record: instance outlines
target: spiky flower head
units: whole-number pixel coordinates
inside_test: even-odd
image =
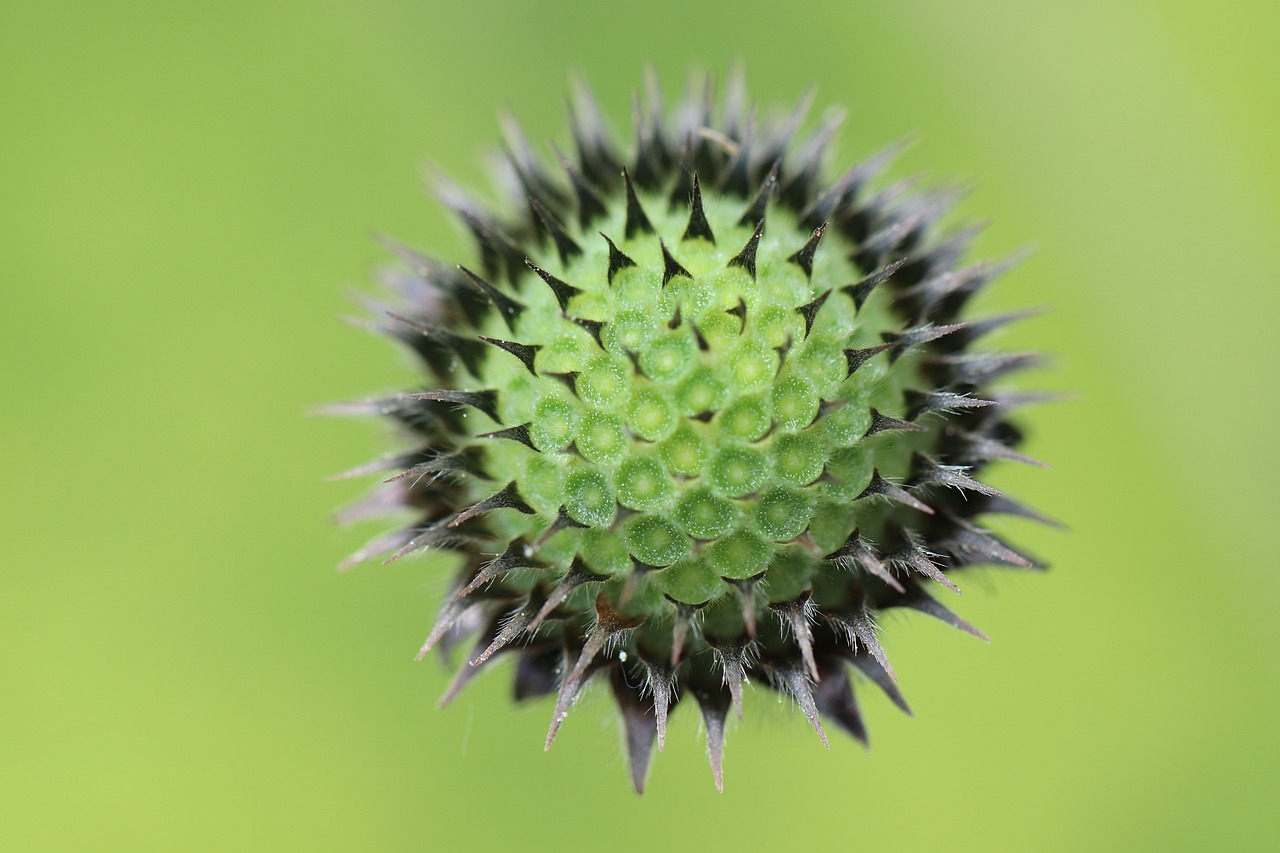
[[[920,611],[982,637],[933,597],[936,585],[958,593],[952,575],[972,563],[1032,568],[1036,563],[979,526],[984,513],[1036,515],[977,479],[992,460],[1030,461],[1015,451],[1021,432],[1006,419],[1027,397],[991,390],[991,384],[1035,361],[1032,354],[988,351],[979,341],[1017,315],[965,319],[965,306],[1006,264],[960,262],[972,230],[936,237],[933,226],[952,200],[948,194],[911,193],[906,183],[871,189],[886,153],[828,179],[823,159],[840,120],[830,115],[796,143],[808,103],[778,119],[758,117],[735,81],[718,109],[698,86],[668,115],[654,87],[635,109],[633,142],[619,146],[583,86],[571,107],[572,154],[543,161],[512,122],[499,179],[514,192],[510,208],[495,213],[449,186],[440,194],[476,240],[479,256],[457,267],[390,243],[402,261],[399,305],[375,323],[419,355],[427,373],[421,389],[341,409],[390,417],[416,438],[413,449],[356,470],[396,472],[359,510],[401,506],[421,514],[417,523],[374,540],[348,562],[446,549],[462,555],[462,567],[421,652],[477,635],[444,703],[486,666],[513,657],[516,699],[556,694],[548,747],[587,682],[607,681],[621,711],[634,786],[641,790],[654,742],[663,745],[668,715],[678,700],[692,697],[702,711],[717,788],[727,716],[741,710],[743,684],[753,678],[791,697],[825,744],[822,717],[866,742],[849,672],[852,665],[906,709],[878,636],[877,613],[897,607]]]

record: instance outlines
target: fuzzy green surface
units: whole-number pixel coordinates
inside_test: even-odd
[[[871,421],[870,407],[901,415],[903,389],[913,385],[914,365],[909,355],[892,364],[880,354],[849,375],[844,349],[878,345],[881,332],[902,328],[875,292],[860,309],[838,289],[861,278],[839,236],[828,233],[818,251],[811,279],[789,257],[810,237],[790,212],[774,206],[758,248],[756,275],[730,261],[752,237],[753,228],[738,225],[744,202],[704,191],[704,208],[716,240],[681,239],[689,217],[687,206],[642,192],[641,201],[655,232],[624,238],[625,214],[620,203],[597,224],[636,265],[620,268],[608,282],[609,247],[598,233],[570,230],[584,252],[561,263],[550,244],[534,262],[580,290],[562,312],[550,288],[531,273],[522,278],[518,299],[527,307],[509,325],[494,311],[481,332],[538,347],[534,373],[511,354],[491,348],[475,380],[455,370],[458,387],[499,389],[499,416],[505,425],[527,424],[536,451],[516,441],[476,438],[494,482],[513,481],[536,515],[495,510],[489,522],[503,537],[535,541],[561,509],[588,530],[564,529],[543,542],[536,558],[565,569],[576,552],[596,572],[616,576],[632,571],[628,555],[662,571],[646,573],[626,594],[626,611],[647,616],[670,610],[660,597],[697,605],[733,594],[725,579],[745,579],[765,572],[766,597],[777,602],[796,597],[824,567],[819,557],[837,549],[856,525],[876,524],[883,510],[874,499],[852,504],[878,468],[888,478],[905,473],[913,446],[893,433],[862,439]],[[664,264],[659,236],[691,276],[675,275],[663,286]],[[830,291],[809,332],[797,308]],[[466,415],[471,434],[482,435],[495,427],[487,416],[471,410]],[[600,342],[566,315],[605,323]],[[486,496],[492,484],[472,486],[475,501]],[[576,374],[574,389],[550,374]],[[822,401],[840,404],[819,418]],[[811,543],[786,544],[807,533]]]

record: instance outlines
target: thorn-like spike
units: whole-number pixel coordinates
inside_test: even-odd
[[[880,413],[876,408],[870,408],[872,418],[871,425],[863,437],[866,438],[883,432],[894,431],[923,432],[928,429],[911,422],[890,417]]]
[[[455,533],[444,525],[444,521],[437,521],[418,528],[411,529],[409,537],[403,546],[383,560],[383,566],[397,561],[407,555],[430,547],[450,548],[469,542],[474,542],[474,538]],[[373,552],[373,544],[382,545],[382,541],[376,540],[362,550]],[[356,555],[343,565],[344,569]]]
[[[763,223],[766,218],[768,205],[777,190],[780,159],[775,159],[755,195],[740,218],[737,224],[742,227],[747,227],[755,223]]]
[[[908,420],[915,421],[923,414],[934,412],[948,414],[963,410],[1000,405],[1000,401],[979,399],[952,392],[923,392],[909,389],[904,392],[904,397],[909,406]]]
[[[445,389],[438,389],[422,392],[417,392],[406,395],[409,399],[453,403],[470,406],[482,412],[499,424],[503,423],[497,412],[497,392],[492,390],[469,391]]]
[[[666,594],[665,598],[676,608],[676,617],[672,631],[672,645],[670,657],[670,665],[673,669],[679,665],[682,656],[684,645],[693,621],[697,613],[710,601],[697,604],[688,604],[677,600]]]
[[[931,364],[946,370],[950,382],[975,386],[987,384],[1014,372],[1034,367],[1040,364],[1044,361],[1038,352],[1020,352],[1016,353],[969,353],[941,356],[931,359]]]
[[[1026,569],[1045,568],[1043,564],[1013,549],[992,534],[959,518],[952,517],[954,530],[934,545],[938,550],[950,555],[955,565],[987,564]]]
[[[582,684],[579,678],[571,674],[565,674],[562,678],[552,718],[544,744],[544,751],[549,751],[559,729],[567,717],[570,707],[579,694]],[[578,660],[584,671],[594,658],[599,649],[584,648]],[[567,669],[569,657],[567,648],[562,669]]]
[[[714,245],[715,239],[711,227],[705,216],[699,178],[696,172],[693,176],[690,219],[681,240],[698,239],[705,239]]]
[[[772,670],[781,688],[795,700],[824,745],[829,749],[829,744],[821,723],[813,692],[813,685],[808,675],[804,664],[798,662],[774,666]]]
[[[540,452],[530,437],[529,428],[531,423],[527,422],[523,424],[488,433],[478,434],[476,438],[491,439],[502,439],[515,441],[527,447],[535,452]]]
[[[936,340],[951,333],[967,328],[969,323],[960,323],[941,326],[926,324],[910,328],[897,332],[886,331],[881,333],[881,339],[891,346],[890,359],[891,363],[895,361],[909,349],[918,345]]]
[[[496,307],[509,328],[514,329],[515,320],[526,309],[524,305],[503,293],[490,283],[466,267],[459,265],[458,269],[463,273],[476,289]]]
[[[739,719],[743,719],[743,686],[747,679],[746,674],[749,656],[753,646],[749,643],[717,643],[709,639],[708,641],[722,670],[722,683],[729,690],[733,707]]]
[[[968,467],[959,465],[945,465],[938,463],[923,453],[915,453],[913,457],[913,480],[916,487],[941,486],[956,489],[963,492],[973,492],[992,497],[1000,495],[1000,491],[971,478],[968,474]]]
[[[820,713],[833,720],[839,727],[866,746],[869,746],[869,740],[845,666],[837,660],[827,659],[822,662],[823,679],[815,687],[815,703]]]
[[[627,267],[636,267],[636,262],[628,256],[619,250],[615,243],[606,235],[601,232],[599,232],[609,246],[609,256],[607,277],[607,281],[611,284],[618,271]]]
[[[568,669],[568,648],[564,649],[564,672],[554,713],[544,749],[550,749],[557,732],[568,715],[568,709],[592,674],[589,669],[599,655],[617,635],[635,628],[642,620],[624,620],[601,598],[595,598],[595,623],[589,631],[573,669]]]
[[[577,661],[568,675],[568,679],[573,680],[581,679],[587,668],[599,653],[604,650],[608,644],[620,635],[637,627],[644,622],[643,618],[633,619],[624,618],[602,597],[598,597],[596,603],[596,620],[588,633]]]
[[[771,604],[769,608],[777,614],[784,627],[789,630],[800,652],[807,672],[815,683],[821,679],[814,656],[812,631],[810,627],[816,608],[812,600],[812,592],[807,590],[798,598],[791,601]]]
[[[956,435],[964,441],[964,455],[970,459],[978,461],[1011,461],[1042,468],[1049,468],[1049,464],[1016,451],[999,440],[977,433],[957,431]]]
[[[625,183],[626,199],[626,217],[624,233],[627,239],[632,239],[638,232],[653,233],[653,228],[639,201],[630,175],[625,166],[621,171]]]
[[[760,219],[752,235],[748,240],[743,249],[728,262],[727,267],[740,266],[747,270],[752,279],[756,279],[757,263],[757,253],[765,224],[764,219]]]
[[[531,199],[530,203],[543,227],[551,236],[562,264],[566,264],[573,258],[583,253],[582,249],[570,236],[551,212],[535,199]]]
[[[578,325],[588,332],[602,350],[603,348],[602,333],[605,323],[600,321],[592,320],[564,314],[563,316],[567,319]]]
[[[880,665],[893,681],[897,681],[897,677],[878,638],[876,626],[869,611],[864,606],[847,613],[827,613],[827,617],[846,632],[849,644],[856,651],[859,643]]]
[[[902,258],[883,267],[868,275],[859,281],[841,288],[842,292],[847,293],[855,303],[855,307],[859,312],[874,289],[892,277],[906,262],[908,258]]]
[[[841,566],[851,562],[879,579],[899,593],[905,592],[904,587],[881,560],[873,548],[860,537],[860,531],[855,529],[841,547],[823,559]]]
[[[449,599],[442,608],[432,629],[415,657],[415,661],[422,659],[436,644],[463,616],[468,609],[474,606],[474,602]]]
[[[499,348],[512,355],[524,364],[531,374],[536,376],[535,361],[536,354],[541,347],[537,345],[530,345],[479,335],[478,339]]]
[[[578,587],[588,583],[602,583],[608,579],[607,575],[593,573],[580,557],[575,557],[569,569],[561,579],[533,618],[527,629],[531,634],[549,617],[552,612],[566,600]]]
[[[657,731],[655,714],[651,705],[642,701],[635,691],[626,682],[626,676],[620,666],[614,670],[611,682],[615,698],[621,712],[624,728],[630,774],[633,787],[637,794],[643,793]]]
[[[539,537],[534,544],[535,549],[539,548],[554,535],[566,529],[583,529],[589,526],[574,519],[569,515],[566,507],[562,505],[558,510],[556,518]]]
[[[660,238],[660,244],[664,260],[663,287],[676,275],[680,275],[693,280],[692,274],[674,258],[665,244],[665,242]],[[678,324],[670,328],[675,328]]]
[[[385,484],[413,478],[415,487],[421,479],[433,475],[439,475],[445,472],[458,472],[470,474],[474,474],[473,468],[464,451],[460,451],[452,454],[438,454],[403,471],[385,480]]]
[[[943,572],[933,560],[929,552],[924,549],[910,532],[895,523],[892,527],[892,533],[903,545],[886,558],[892,564],[902,566],[905,570],[923,575],[947,587],[958,595],[962,595],[961,591]]]
[[[862,348],[846,348],[844,352],[847,363],[847,373],[846,378],[853,375],[856,371],[872,357],[888,349],[887,343],[877,346]]]
[[[507,508],[514,509],[524,514],[535,514],[535,510],[527,504],[519,493],[516,482],[513,480],[504,488],[457,514],[448,523],[449,528],[456,528],[466,521],[480,514],[497,509]]]
[[[827,290],[810,302],[795,309],[798,314],[803,318],[805,326],[805,337],[807,338],[815,321],[817,315],[831,294],[832,290]]]
[[[934,599],[917,586],[907,595],[894,601],[892,606],[909,608],[934,618],[948,625],[990,643],[990,638],[983,632]]]
[[[545,282],[552,291],[562,311],[567,311],[569,300],[583,291],[578,288],[574,287],[537,266],[526,257],[525,264]]]
[[[651,694],[654,708],[658,749],[664,751],[668,713],[675,701],[675,678],[674,671],[658,664],[653,663],[641,657],[640,661],[645,671],[646,681],[644,692]]]
[[[850,656],[850,661],[883,691],[887,698],[906,715],[910,717],[913,713],[897,685],[896,681],[890,677],[877,660],[868,654],[863,653]]]
[[[816,228],[808,241],[798,250],[787,258],[788,262],[797,264],[805,274],[806,278],[811,280],[816,252],[825,232],[828,223],[824,222]]]
[[[911,508],[928,515],[934,515],[933,508],[922,502],[900,487],[889,482],[880,475],[879,471],[875,470],[869,485],[854,500],[859,500],[874,496],[881,496]]]
[[[723,759],[726,729],[726,721],[731,699],[720,690],[695,690],[694,695],[701,710],[706,731],[708,756],[717,791],[723,792]]]
[[[525,550],[527,546],[523,540],[518,538],[511,541],[504,552],[482,566],[472,578],[453,596],[456,601],[467,597],[480,588],[497,578],[519,569],[545,569],[545,566],[528,558]],[[497,635],[495,630],[494,636],[489,638],[487,642],[491,642]]]
[[[562,675],[552,718],[544,744],[544,751],[549,751],[559,729],[567,717],[569,709],[580,691],[582,684],[580,680],[573,677],[569,670],[570,652],[567,646],[563,652],[561,669]],[[586,654],[588,650],[584,647],[582,654]],[[593,652],[590,658],[594,658]],[[587,659],[588,665],[591,659]]]
[[[526,601],[506,618],[500,630],[487,648],[470,662],[472,666],[479,666],[510,643],[527,630],[531,635],[536,628],[530,628],[533,619],[543,606],[545,602],[538,587],[534,587]]]

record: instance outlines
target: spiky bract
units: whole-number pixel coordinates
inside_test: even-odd
[[[1035,563],[978,526],[982,513],[1031,513],[974,478],[993,459],[1016,459],[1020,433],[1006,418],[1023,398],[988,392],[988,384],[1032,362],[1032,356],[972,349],[981,337],[1014,317],[961,320],[966,302],[1003,268],[998,262],[959,266],[971,230],[935,240],[930,230],[951,199],[946,195],[910,195],[903,184],[872,192],[868,182],[888,157],[877,157],[827,182],[823,157],[839,121],[830,117],[795,145],[804,107],[775,123],[747,112],[741,85],[731,85],[721,110],[695,91],[669,117],[653,92],[636,110],[634,143],[623,156],[584,90],[571,110],[574,156],[549,169],[512,123],[502,175],[517,201],[513,216],[496,215],[451,187],[440,193],[480,245],[477,262],[454,268],[392,243],[406,267],[398,277],[404,307],[380,320],[381,328],[414,348],[431,375],[424,389],[353,407],[392,417],[420,439],[421,448],[360,470],[398,470],[372,506],[410,506],[423,514],[418,524],[376,540],[352,559],[447,549],[463,554],[463,568],[422,651],[476,632],[477,641],[445,701],[493,659],[515,656],[516,697],[557,694],[548,745],[587,680],[608,680],[624,717],[634,785],[641,789],[654,739],[663,742],[667,715],[679,697],[692,695],[702,710],[718,787],[726,717],[752,676],[793,697],[825,742],[819,714],[866,741],[846,667],[856,666],[906,710],[877,634],[876,613],[892,608],[913,608],[980,636],[925,591],[974,562],[1031,568]]]

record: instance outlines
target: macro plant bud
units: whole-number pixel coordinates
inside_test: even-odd
[[[879,638],[878,615],[893,608],[916,610],[983,638],[938,599],[956,594],[957,571],[975,563],[1035,569],[1041,565],[982,528],[982,517],[997,513],[1043,518],[981,481],[992,461],[1034,462],[1016,451],[1022,435],[1009,416],[1036,396],[999,390],[1006,376],[1036,363],[1035,354],[991,350],[986,336],[1023,315],[969,316],[968,302],[1010,264],[962,260],[974,229],[939,234],[935,224],[955,197],[876,180],[894,149],[838,173],[828,173],[825,156],[841,118],[806,123],[807,102],[779,116],[750,106],[740,80],[732,79],[718,105],[706,85],[696,84],[673,110],[665,109],[655,84],[636,102],[629,143],[610,135],[591,96],[580,86],[570,108],[571,143],[540,156],[513,121],[507,125],[498,182],[511,196],[505,208],[493,211],[451,186],[438,193],[474,238],[478,252],[455,265],[388,241],[399,262],[394,305],[377,306],[373,327],[407,345],[422,360],[423,384],[396,396],[337,406],[337,412],[388,416],[412,438],[408,450],[348,472],[388,477],[349,517],[408,507],[417,522],[378,537],[344,564],[444,550],[458,553],[462,566],[421,651],[472,643],[442,704],[483,671],[508,660],[517,700],[554,696],[548,747],[588,682],[606,683],[621,713],[633,784],[642,790],[654,743],[661,747],[676,702],[694,705],[703,718],[715,784],[721,788],[725,724],[742,713],[743,686],[752,680],[790,696],[825,744],[824,721],[867,741],[852,687],[854,670],[908,710]]]

